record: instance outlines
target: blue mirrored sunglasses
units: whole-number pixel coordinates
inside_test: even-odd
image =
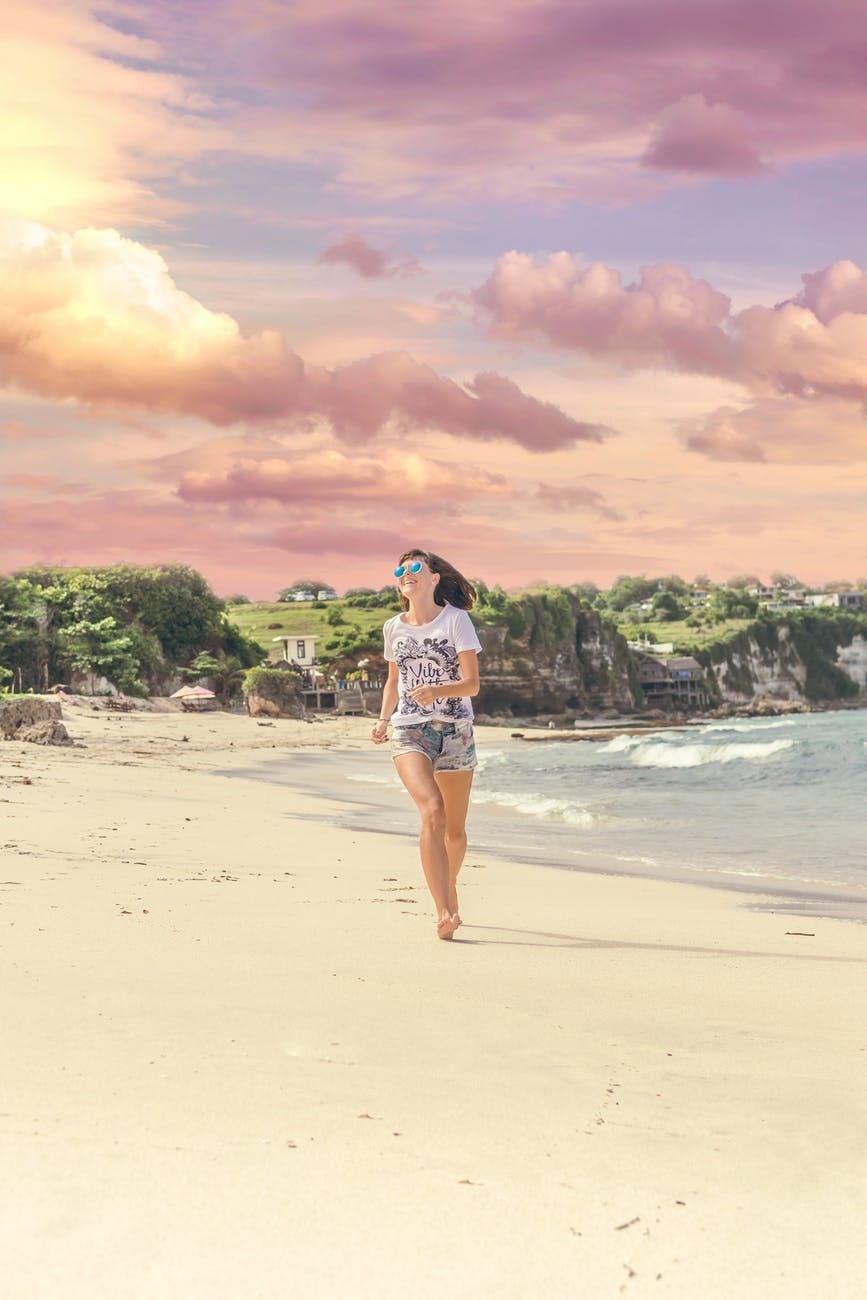
[[[411,574],[416,574],[421,571],[423,564],[421,561],[415,561],[410,564],[400,564],[394,571],[394,576],[399,579],[407,572]]]

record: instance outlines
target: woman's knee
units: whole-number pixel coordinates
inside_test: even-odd
[[[445,832],[446,826],[445,808],[442,798],[437,795],[426,799],[419,807],[423,828],[441,835]]]

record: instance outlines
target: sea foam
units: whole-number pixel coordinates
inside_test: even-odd
[[[575,803],[540,794],[518,793],[481,788],[475,788],[471,799],[474,804],[493,803],[501,807],[508,808],[523,814],[541,818],[550,818],[564,822],[570,825],[588,827],[594,824],[596,820],[588,810]]]
[[[678,744],[665,741],[647,742],[628,756],[632,764],[639,767],[690,768],[714,763],[759,762],[771,759],[797,746],[798,741],[792,738],[770,741],[756,744],[747,742],[728,742],[713,744],[690,743]]]

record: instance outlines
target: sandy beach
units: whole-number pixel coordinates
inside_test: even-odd
[[[857,924],[753,910],[755,895],[499,862],[472,851],[460,881],[464,925],[452,943],[438,942],[416,853],[398,836],[353,832],[328,823],[340,784],[314,798],[276,784],[224,775],[298,747],[368,749],[366,720],[264,723],[227,713],[112,712],[63,703],[73,749],[5,742],[0,749],[3,1052],[0,1056],[0,1263],[7,1300],[152,1300],[356,1297],[736,1297],[856,1300],[867,1268],[865,1124],[867,933]],[[480,746],[504,739],[479,728]]]

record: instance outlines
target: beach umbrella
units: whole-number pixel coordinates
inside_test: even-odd
[[[169,697],[175,699],[204,698],[214,698],[214,692],[200,686],[191,686],[187,685],[180,688]]]

